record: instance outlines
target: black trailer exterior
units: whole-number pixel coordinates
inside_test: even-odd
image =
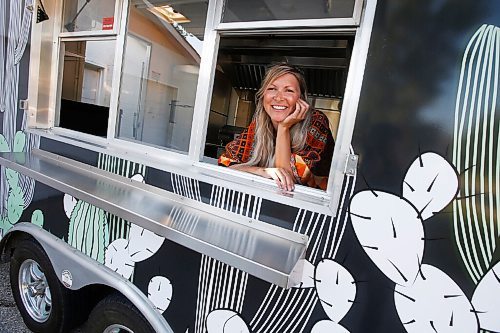
[[[500,3],[493,1],[428,1],[423,3],[378,0],[362,2],[361,27],[369,37],[358,98],[345,96],[344,104],[355,105],[349,143],[351,153],[359,158],[357,172],[343,174],[339,183],[337,210],[329,213],[324,204],[300,199],[308,193],[259,195],[259,188],[232,187],[219,176],[210,177],[209,172],[182,170],[186,164],[164,166],[133,155],[129,160],[109,148],[82,144],[27,126],[29,110],[22,110],[18,102],[28,98],[30,52],[29,31],[31,12],[41,5],[27,0],[14,0],[0,5],[0,45],[3,121],[2,152],[24,152],[27,157],[38,149],[66,157],[162,189],[199,204],[200,210],[230,214],[252,222],[261,221],[308,237],[302,280],[298,285],[285,289],[151,232],[97,207],[2,166],[2,245],[16,247],[18,235],[31,233],[35,241],[39,232],[53,235],[115,272],[118,279],[131,281],[156,308],[174,332],[455,332],[500,331],[499,312],[500,293],[499,236],[500,133],[498,84],[500,80]],[[57,278],[69,288],[75,278],[56,273]],[[40,243],[53,262],[58,257],[40,238]],[[191,216],[171,213],[171,218],[192,222]],[[344,135],[350,123],[341,119],[339,133]],[[32,222],[43,229],[25,228],[21,222]],[[108,282],[105,294],[110,293],[113,282]],[[69,267],[69,276],[77,274]],[[135,244],[136,253],[128,248]],[[289,28],[295,36],[301,33]]]

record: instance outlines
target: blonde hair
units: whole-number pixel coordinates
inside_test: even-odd
[[[263,106],[263,95],[269,85],[276,79],[286,74],[291,74],[298,80],[300,91],[300,98],[306,101],[307,89],[305,79],[300,69],[285,63],[273,65],[267,70],[260,87],[255,96],[256,102],[256,110],[254,115],[255,127],[254,145],[252,155],[245,165],[267,167],[274,167],[275,143],[275,130],[269,116],[266,112]],[[302,150],[306,145],[307,132],[310,126],[311,116],[312,112],[309,109],[304,120],[296,124],[290,129],[291,145],[291,149],[292,153]]]

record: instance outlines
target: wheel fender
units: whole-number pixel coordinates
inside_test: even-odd
[[[163,316],[159,314],[150,300],[132,283],[107,267],[75,249],[62,240],[36,225],[28,222],[19,222],[6,233],[0,242],[0,251],[4,256],[8,244],[18,236],[24,234],[28,234],[38,241],[45,251],[60,282],[66,287],[72,290],[77,290],[89,285],[99,284],[108,286],[120,292],[135,305],[140,312],[147,318],[153,328],[158,332],[162,332],[169,333],[173,331]]]

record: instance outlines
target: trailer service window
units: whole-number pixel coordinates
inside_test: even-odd
[[[254,2],[239,0],[212,1],[116,0],[111,1],[53,0],[45,4],[49,19],[34,25],[29,99],[28,126],[43,135],[87,147],[112,147],[118,157],[135,158],[160,169],[168,159],[192,167],[185,175],[195,177],[200,172],[227,181],[238,189],[274,187],[274,181],[214,166],[225,145],[250,123],[254,110],[254,96],[266,67],[273,63],[285,61],[298,67],[305,73],[309,91],[308,101],[312,108],[327,115],[336,142],[327,193],[298,186],[297,191],[335,206],[335,193],[341,186],[352,133],[353,121],[357,105],[356,89],[360,88],[369,37],[360,45],[359,41],[363,4],[362,0],[334,2],[317,1],[279,1],[265,0]],[[268,196],[271,200],[280,193],[271,191]],[[339,124],[340,113],[348,125]]]
[[[205,148],[206,161],[215,161],[225,150],[226,145],[240,135],[253,119],[255,110],[255,94],[260,87],[266,68],[275,63],[287,63],[299,69],[304,75],[308,91],[308,102],[310,109],[320,111],[328,118],[331,132],[334,138],[337,133],[352,47],[354,39],[354,35],[310,35],[306,33],[299,35],[268,35],[254,36],[222,37],[220,41],[210,112]],[[326,147],[325,151],[333,150],[333,141],[330,141],[331,147]]]

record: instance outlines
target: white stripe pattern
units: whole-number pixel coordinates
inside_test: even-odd
[[[198,291],[198,302],[196,312],[195,333],[206,332],[205,319],[212,310],[219,309],[229,309],[241,313],[245,296],[248,274],[202,254]]]
[[[246,290],[248,278],[248,274],[218,261],[203,255],[202,257],[198,288],[198,299],[196,315],[195,333],[200,333],[205,332],[205,318],[212,310],[219,309],[230,309],[239,313],[242,311]],[[241,215],[255,219],[259,219],[262,202],[262,198],[249,195],[244,193],[213,185],[210,197],[210,205]],[[226,235],[226,239],[232,239],[236,242],[240,241],[231,235]]]
[[[199,186],[199,181],[197,180],[171,173],[171,181],[174,193],[178,194],[191,199],[199,201],[202,201],[201,194]]]
[[[226,210],[231,212],[258,220],[260,216],[260,212],[262,203],[262,198],[254,196],[219,186],[213,184],[210,201],[210,205]]]
[[[19,66],[27,45],[30,34],[30,30],[32,14],[28,7],[33,5],[33,0],[12,0],[10,1],[1,1],[0,6],[0,84],[0,111],[3,112],[3,130],[2,132],[12,150],[17,127],[20,71]],[[31,202],[33,197],[35,182],[27,176],[19,174],[19,185],[23,191],[24,207],[26,208]],[[7,202],[9,187],[2,167],[0,186],[0,194],[2,198],[0,201],[0,213],[3,213],[7,206]],[[26,134],[26,142],[25,151],[29,152],[34,148],[39,147],[39,137],[30,134]],[[24,130],[26,125],[26,113],[22,113],[21,129]]]
[[[477,283],[489,268],[499,235],[500,211],[500,131],[497,111],[500,56],[500,28],[490,25],[483,25],[475,32],[466,48],[463,58],[456,100],[454,127],[453,162],[463,177],[458,200],[453,202],[453,216],[455,237],[461,257],[472,280]]]

